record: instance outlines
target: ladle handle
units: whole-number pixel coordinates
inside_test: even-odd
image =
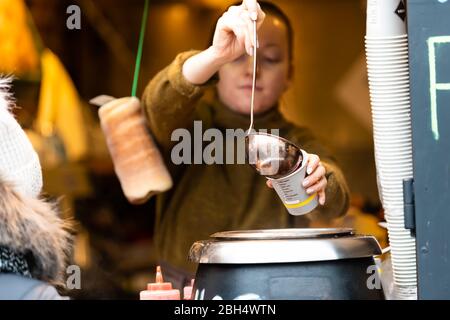
[[[252,129],[253,129],[254,115],[254,103],[255,95],[257,64],[257,23],[255,19],[253,22],[253,35],[254,39],[253,54],[253,74],[252,91],[251,98],[250,125],[247,134],[250,134]]]

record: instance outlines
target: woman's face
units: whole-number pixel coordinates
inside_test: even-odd
[[[283,93],[288,87],[290,80],[290,67],[287,28],[285,24],[277,17],[269,14],[258,31],[258,35],[259,47],[257,51],[257,75],[254,110],[255,114],[266,111],[275,105]],[[250,110],[253,70],[253,57],[246,54],[232,62],[220,67],[219,74],[220,79],[217,86],[217,89],[220,100],[228,107],[234,111],[244,114],[249,114]]]

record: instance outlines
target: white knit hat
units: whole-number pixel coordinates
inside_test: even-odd
[[[36,198],[40,194],[42,187],[42,172],[38,156],[26,135],[10,111],[10,103],[8,90],[10,83],[9,79],[0,78],[0,175],[2,179],[13,184],[20,194]]]

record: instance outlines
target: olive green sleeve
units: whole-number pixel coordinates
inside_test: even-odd
[[[182,71],[182,66],[187,59],[200,52],[192,50],[178,54],[174,61],[168,66],[161,71],[150,81],[145,90],[142,98],[143,108],[148,124],[150,130],[159,146],[168,151],[173,145],[171,138],[172,132],[178,128],[188,128],[192,125],[195,115],[195,111],[197,103],[207,88],[217,83],[217,75],[213,76],[209,81],[202,85],[194,85],[184,78]]]
[[[343,172],[333,160],[333,162],[323,158],[322,163],[326,169],[327,186],[325,191],[326,195],[326,202],[324,206],[320,206],[317,210],[317,217],[313,217],[313,221],[315,218],[326,219],[333,219],[345,215],[349,208],[350,193]]]
[[[346,180],[342,171],[335,160],[330,153],[315,137],[309,129],[303,128],[296,128],[291,135],[292,141],[309,153],[318,155],[326,170],[327,186],[325,191],[326,195],[326,201],[324,206],[319,205],[317,208],[307,215],[310,220],[330,220],[345,215],[349,207],[350,192]]]

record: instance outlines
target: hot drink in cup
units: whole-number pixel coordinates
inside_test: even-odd
[[[317,194],[308,195],[302,183],[306,175],[307,153],[291,142],[283,138],[273,135],[265,133],[251,133],[246,136],[246,142],[247,158],[250,164],[262,175],[271,181],[272,185],[283,202],[289,213],[293,215],[302,215],[308,213],[318,206],[318,199]]]

